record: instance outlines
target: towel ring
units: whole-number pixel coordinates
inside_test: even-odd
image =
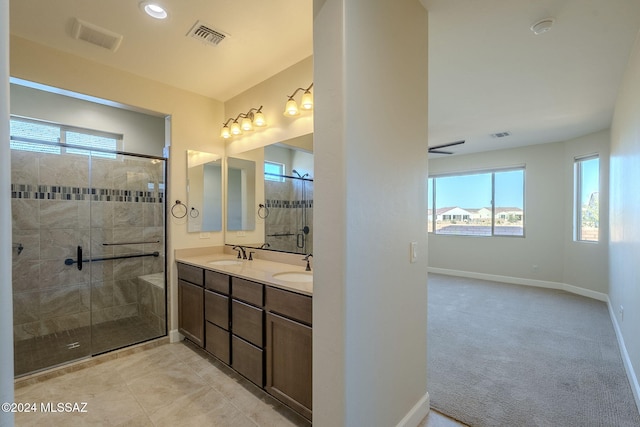
[[[269,209],[263,204],[259,204],[259,208],[257,213],[259,218],[264,219],[265,219],[268,217],[269,213]]]
[[[199,210],[194,207],[191,207],[191,209],[189,213],[189,216],[192,218],[197,218],[199,215]]]
[[[187,214],[187,208],[180,200],[176,200],[175,204],[172,206],[171,211],[172,216],[178,219],[184,218]],[[180,207],[184,208],[184,214],[183,212],[180,216],[180,210],[179,208],[176,212],[176,208]]]

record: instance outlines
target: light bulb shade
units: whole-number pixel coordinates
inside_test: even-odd
[[[258,112],[254,114],[253,124],[257,127],[262,127],[266,126],[266,121],[263,113],[262,112]]]
[[[239,123],[236,121],[234,121],[231,126],[230,130],[232,135],[238,135],[242,134],[242,130]]]
[[[301,108],[304,110],[312,110],[313,108],[313,95],[311,92],[307,91],[302,95],[301,102]]]
[[[253,129],[253,124],[250,118],[246,117],[244,118],[243,118],[241,123],[241,127],[243,131],[252,131]]]
[[[284,114],[286,116],[295,116],[299,115],[299,110],[296,101],[293,99],[289,99],[286,104]]]
[[[231,133],[230,128],[226,125],[222,128],[221,133],[221,135],[220,136],[225,139],[227,139],[231,137]]]

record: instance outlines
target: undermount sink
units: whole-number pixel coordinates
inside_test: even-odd
[[[242,264],[242,261],[233,259],[223,259],[225,260],[221,260],[209,261],[208,264],[211,265],[216,265],[220,266],[229,265],[237,265]]]
[[[312,272],[297,272],[284,272],[273,274],[273,278],[284,281],[293,282],[313,282],[313,276]]]

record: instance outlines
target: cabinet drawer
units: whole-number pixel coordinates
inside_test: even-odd
[[[223,294],[228,295],[229,293],[229,276],[225,274],[208,270],[205,270],[204,275],[205,284],[205,288],[210,289]]]
[[[229,297],[206,290],[205,289],[204,294],[205,319],[210,322],[226,330],[229,328]]]
[[[307,324],[312,324],[312,297],[271,287],[266,287],[265,306],[267,310]]]
[[[185,264],[179,263],[177,264],[178,270],[178,278],[185,281],[201,286],[203,286],[203,269],[193,266]]]
[[[235,277],[232,277],[232,296],[237,299],[241,300],[260,307],[263,307],[263,285],[259,283],[249,281]]]
[[[232,330],[233,334],[238,336],[261,348],[264,346],[263,333],[263,310],[233,299],[232,302]]]
[[[231,366],[237,371],[251,381],[261,387],[264,387],[263,370],[263,350],[262,350],[243,340],[235,336],[232,336],[232,347],[233,357]]]
[[[206,326],[205,327],[206,333],[205,348],[208,352],[215,356],[223,362],[229,365],[230,361],[230,336],[229,332],[209,322],[205,322]]]

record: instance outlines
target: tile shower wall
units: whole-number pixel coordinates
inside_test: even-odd
[[[313,247],[313,182],[304,181],[304,199],[302,189],[302,181],[287,178],[284,182],[278,182],[265,180],[265,204],[270,211],[265,221],[265,242],[270,244],[270,249],[290,252],[307,253],[311,252]],[[309,234],[304,235],[304,247],[299,247],[298,234],[303,234],[302,229],[304,225],[309,226],[310,230]],[[307,217],[305,222],[303,218],[304,213]]]
[[[22,244],[23,250],[13,249],[14,340],[19,341],[134,316],[141,316],[164,334],[164,297],[164,162],[153,163],[148,159],[120,156],[115,159],[92,158],[91,166],[87,155],[58,155],[12,150],[12,188],[13,244]],[[63,263],[66,258],[76,259],[76,246],[83,246],[86,260],[90,247],[92,258],[134,253],[159,251],[160,257],[131,258],[86,264],[80,272],[76,265],[68,266]],[[156,301],[154,314],[149,316],[150,292],[146,291],[147,281],[139,277],[156,274],[162,277],[162,308]],[[104,247],[103,243],[142,242],[153,243]]]

